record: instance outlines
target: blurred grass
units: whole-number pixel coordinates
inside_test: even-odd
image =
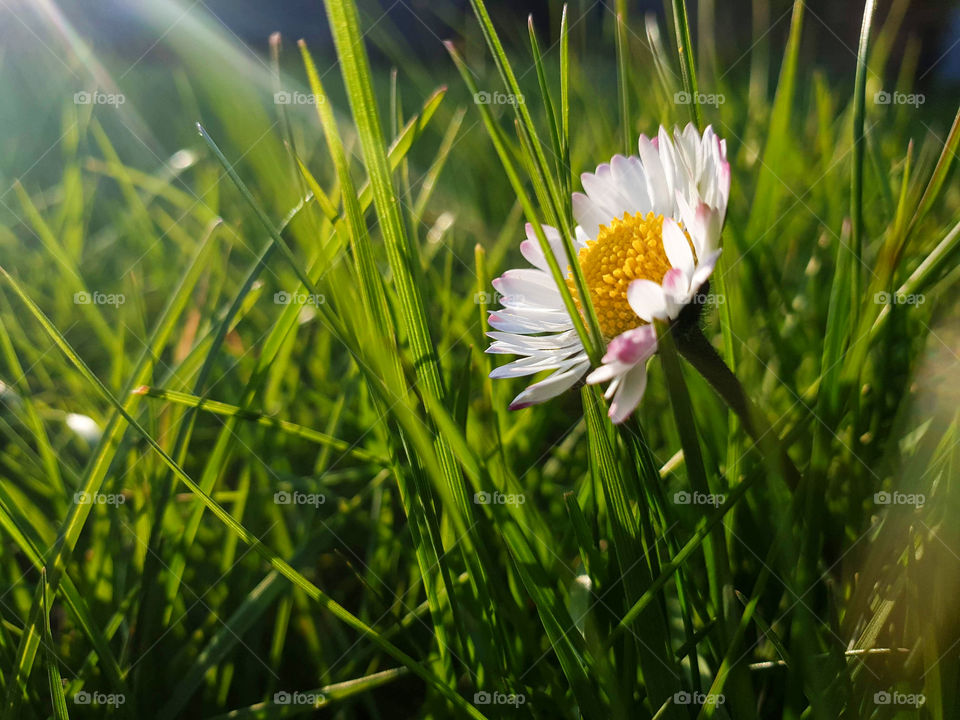
[[[474,0],[475,18],[444,6],[421,13],[456,30],[448,57],[428,62],[377,7],[332,0],[326,6],[338,53],[273,41],[277,61],[255,56],[215,20],[164,2],[143,11],[162,37],[164,63],[124,61],[51,24],[51,5],[21,15],[20,46],[2,57],[6,123],[0,206],[0,466],[0,691],[4,717],[289,717],[452,717],[954,718],[958,707],[958,439],[956,258],[960,235],[960,194],[953,166],[960,140],[955,94],[930,92],[922,105],[876,103],[878,91],[909,93],[924,70],[893,54],[907,2],[878,13],[841,77],[811,62],[804,43],[841,43],[805,4],[754,3],[754,15],[783,21],[742,56],[672,1],[660,20],[582,3],[519,27]],[[521,219],[569,227],[573,179],[658,127],[701,115],[728,143],[733,180],[723,249],[704,326],[770,429],[750,436],[705,379],[664,344],[636,421],[616,431],[592,389],[513,414],[504,409],[519,387],[486,378],[495,361],[483,353],[491,277],[520,262]],[[75,104],[74,94],[97,87],[126,96],[120,106]],[[473,105],[478,92],[523,94],[522,105]],[[315,94],[321,105],[273,103],[281,91]],[[722,103],[677,104],[680,91],[724,97]],[[924,695],[922,708],[882,702],[894,693]],[[723,704],[686,704],[678,693],[723,695]],[[725,497],[714,506],[682,503],[682,492]],[[800,472],[798,484],[778,459],[783,449]]]

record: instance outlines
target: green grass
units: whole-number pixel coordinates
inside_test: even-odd
[[[10,111],[0,218],[0,718],[266,718],[308,715],[343,718],[954,718],[960,711],[960,638],[955,599],[960,586],[957,256],[960,243],[960,192],[953,167],[960,144],[960,114],[946,91],[919,105],[875,103],[878,91],[910,93],[925,69],[894,53],[908,4],[864,9],[859,47],[846,48],[805,4],[755,4],[759,16],[783,21],[742,56],[679,0],[666,4],[667,22],[636,17],[625,3],[560,7],[522,27],[479,0],[463,18],[446,5],[415,11],[427,25],[443,20],[456,34],[428,60],[376,6],[326,0],[334,49],[273,37],[270,56],[257,58],[199,9],[163,38],[164,63],[130,64],[32,17],[2,61],[3,96],[31,98]],[[711,124],[728,145],[733,183],[720,260],[699,334],[663,327],[645,398],[629,423],[612,426],[601,394],[589,386],[520,412],[506,410],[521,384],[487,377],[499,359],[484,353],[493,277],[519,264],[523,222],[571,231],[577,177],[659,127],[688,122]],[[594,310],[574,311],[585,281],[574,267],[575,295],[558,283],[594,362],[605,352]],[[101,61],[127,98],[119,107],[73,102]],[[810,59],[809,42],[837,44],[845,74]],[[522,104],[474,104],[478,92],[523,95]],[[314,105],[270,102],[281,91],[312,93]],[[100,430],[86,433],[76,415],[92,417]]]

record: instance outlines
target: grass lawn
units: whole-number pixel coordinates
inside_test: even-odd
[[[0,12],[0,718],[510,718],[812,720],[960,717],[960,306],[957,295],[960,218],[958,83],[936,68],[960,37],[937,43],[915,28],[927,2],[844,3],[853,31],[835,25],[819,3],[760,0],[731,4],[670,0],[648,14],[623,1],[539,5],[530,20],[509,3],[324,1],[276,7],[285,33],[239,23],[256,12],[211,2],[7,2]]]

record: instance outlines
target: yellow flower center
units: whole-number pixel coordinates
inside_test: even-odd
[[[671,265],[666,256],[662,239],[663,216],[651,213],[631,215],[625,212],[622,218],[615,218],[607,225],[601,225],[596,240],[592,240],[578,252],[578,260],[604,337],[608,341],[625,331],[646,324],[632,309],[627,300],[627,288],[634,279],[646,279],[660,283]],[[571,272],[566,280],[579,309],[580,304]]]

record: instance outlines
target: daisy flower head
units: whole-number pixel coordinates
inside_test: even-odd
[[[500,295],[501,308],[490,313],[490,353],[516,355],[520,358],[493,370],[491,378],[526,376],[552,369],[551,375],[527,387],[510,403],[513,410],[540,403],[567,390],[587,374],[586,383],[606,383],[612,421],[624,421],[640,402],[647,383],[646,361],[658,350],[653,320],[675,320],[709,278],[720,254],[719,241],[729,197],[730,169],[726,157],[726,144],[708,126],[702,134],[691,124],[670,134],[662,126],[656,138],[640,137],[638,156],[618,156],[581,176],[584,192],[572,194],[573,213],[577,223],[573,244],[607,349],[600,366],[588,374],[590,363],[531,225],[526,225],[526,238],[519,246],[524,257],[533,267],[508,270],[492,283]],[[578,308],[580,304],[560,233],[546,224],[543,229]]]

